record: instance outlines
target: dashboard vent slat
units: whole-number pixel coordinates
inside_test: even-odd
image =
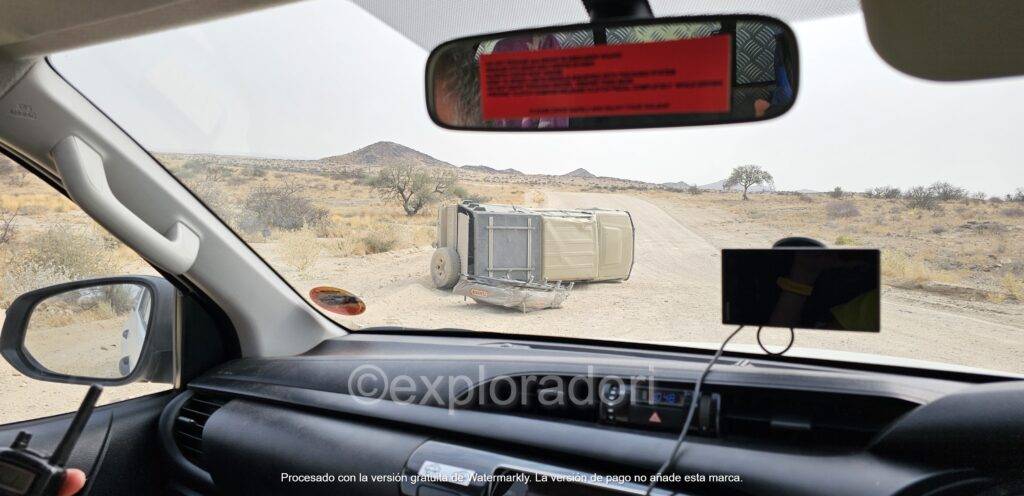
[[[205,471],[205,461],[203,457],[202,442],[203,431],[208,420],[228,400],[209,396],[192,395],[179,409],[174,422],[173,431],[174,440],[182,455],[191,463]]]

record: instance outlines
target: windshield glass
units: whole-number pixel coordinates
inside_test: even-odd
[[[322,286],[340,287],[361,299],[366,311],[357,315],[326,313],[349,330],[379,326],[439,328],[651,342],[718,344],[731,328],[721,325],[721,248],[766,248],[784,236],[808,236],[832,246],[882,249],[881,333],[797,331],[795,348],[868,361],[875,355],[1024,373],[1024,173],[1018,148],[1020,130],[1009,121],[1023,109],[1024,78],[965,83],[933,83],[904,75],[885,64],[871,48],[860,13],[791,22],[801,50],[799,95],[790,113],[770,121],[732,125],[645,130],[555,133],[457,132],[433,125],[424,104],[424,67],[430,49],[351,3],[322,1],[302,3],[59,54],[49,59],[56,69],[195,193],[303,296]],[[748,189],[727,179],[742,171],[757,171]],[[788,330],[771,330],[765,341],[779,346],[788,340]],[[752,332],[740,334],[736,342],[754,344]],[[468,34],[489,30],[463,26]]]

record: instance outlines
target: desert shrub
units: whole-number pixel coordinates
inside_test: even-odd
[[[325,209],[315,206],[311,200],[300,193],[301,187],[296,185],[285,185],[275,186],[261,185],[254,188],[242,203],[240,218],[238,224],[240,229],[249,233],[260,232],[272,228],[293,231],[306,227],[315,227],[329,218],[329,212]]]
[[[51,262],[18,262],[17,265],[10,263],[0,276],[0,308],[7,308],[16,297],[26,292],[44,287],[68,282],[74,279],[63,267]]]
[[[1024,208],[1020,207],[1013,207],[1009,208],[1002,209],[1001,214],[1008,217],[1024,217]],[[2,242],[2,238],[0,238],[0,242]],[[2,229],[2,226],[0,226],[0,229]]]
[[[206,174],[210,170],[210,166],[207,163],[197,159],[190,159],[183,164],[177,173],[178,176],[185,180]]]
[[[492,200],[490,196],[479,194],[471,193],[461,199],[477,203],[486,203]]]
[[[978,191],[968,195],[967,199],[971,203],[982,203],[985,201],[986,195],[984,192]]]
[[[229,214],[232,203],[231,199],[225,194],[225,188],[221,185],[208,181],[204,181],[200,180],[188,185],[190,190],[212,211],[221,216],[225,216]]]
[[[939,225],[935,225],[929,231],[933,234],[941,234],[946,232],[947,231],[946,227]]]
[[[829,197],[835,199],[840,199],[844,196],[844,192],[841,187],[837,186],[833,189],[833,190],[828,193]]]
[[[1018,301],[1024,302],[1024,280],[1019,279],[1010,273],[1005,274],[1000,283],[1001,287],[1011,296]]]
[[[834,201],[826,205],[826,212],[829,218],[833,219],[838,218],[847,218],[859,216],[860,212],[856,205],[852,201],[846,200],[840,200],[838,201]]]
[[[306,271],[319,257],[321,251],[319,246],[313,233],[303,230],[294,232],[284,235],[279,244],[279,249],[282,259],[290,266],[301,272]]]
[[[0,276],[0,306],[6,307],[18,295],[38,288],[70,281],[109,275],[118,271],[122,265],[100,235],[90,228],[71,225],[57,225],[29,237],[10,250],[10,256],[5,260],[6,268]]]
[[[802,193],[796,193],[795,197],[802,202],[807,203],[813,203],[814,199],[810,196],[806,194]]]
[[[23,168],[14,162],[7,159],[7,157],[0,155],[0,178],[9,185],[15,187],[21,187],[28,183],[28,172]]]
[[[685,191],[691,195],[699,195],[705,192],[704,191],[704,190],[699,187],[695,185],[690,185]]]
[[[335,256],[343,258],[352,256],[363,255],[365,254],[365,248],[360,240],[348,236],[344,236],[336,239],[329,245]]]
[[[968,195],[967,191],[963,188],[958,187],[946,182],[936,182],[929,186],[928,188],[939,201],[951,201],[960,200],[966,198]]]
[[[1015,202],[1024,202],[1024,188],[1017,188],[1015,192],[1006,195],[1006,201]]]
[[[263,168],[256,166],[251,166],[246,168],[242,170],[242,175],[251,178],[262,178],[267,175],[267,171]]]
[[[312,231],[317,238],[333,238],[340,237],[345,229],[333,219],[329,217],[325,217],[322,221],[316,222],[310,227]]]
[[[362,238],[362,243],[366,254],[371,254],[387,252],[392,250],[398,245],[398,233],[394,226],[389,224],[385,224],[375,228]]]
[[[450,195],[461,200],[468,201],[475,203],[487,203],[492,199],[489,196],[477,193],[471,193],[460,185],[454,185],[450,191]]]
[[[904,195],[904,199],[906,203],[907,207],[914,209],[931,210],[936,210],[939,206],[939,199],[929,187],[917,186],[907,190]]]
[[[0,207],[0,244],[5,244],[13,241],[15,237],[17,228],[15,224],[15,221],[20,214],[20,209],[7,210]]]
[[[853,245],[857,243],[857,240],[851,236],[845,235],[839,235],[836,239],[834,244],[838,246]]]
[[[901,197],[902,191],[898,188],[890,186],[881,186],[879,187],[871,188],[865,192],[865,195],[870,198],[887,199],[897,199]]]

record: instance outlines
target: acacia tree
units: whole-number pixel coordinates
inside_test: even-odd
[[[747,193],[750,187],[757,185],[762,185],[768,187],[773,187],[773,176],[758,165],[743,165],[733,169],[730,175],[723,185],[724,188],[730,189],[736,186],[742,187],[742,200],[749,200]]]
[[[457,175],[454,170],[448,169],[431,172],[422,167],[409,164],[383,166],[370,180],[370,185],[375,187],[383,200],[400,203],[407,216],[414,216],[424,207],[439,200],[443,197],[450,194],[456,189]]]

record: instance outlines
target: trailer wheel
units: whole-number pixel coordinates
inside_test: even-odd
[[[441,289],[449,289],[453,287],[458,280],[460,273],[460,261],[457,253],[452,247],[438,247],[433,253],[430,264],[430,269],[432,280],[436,288]]]

